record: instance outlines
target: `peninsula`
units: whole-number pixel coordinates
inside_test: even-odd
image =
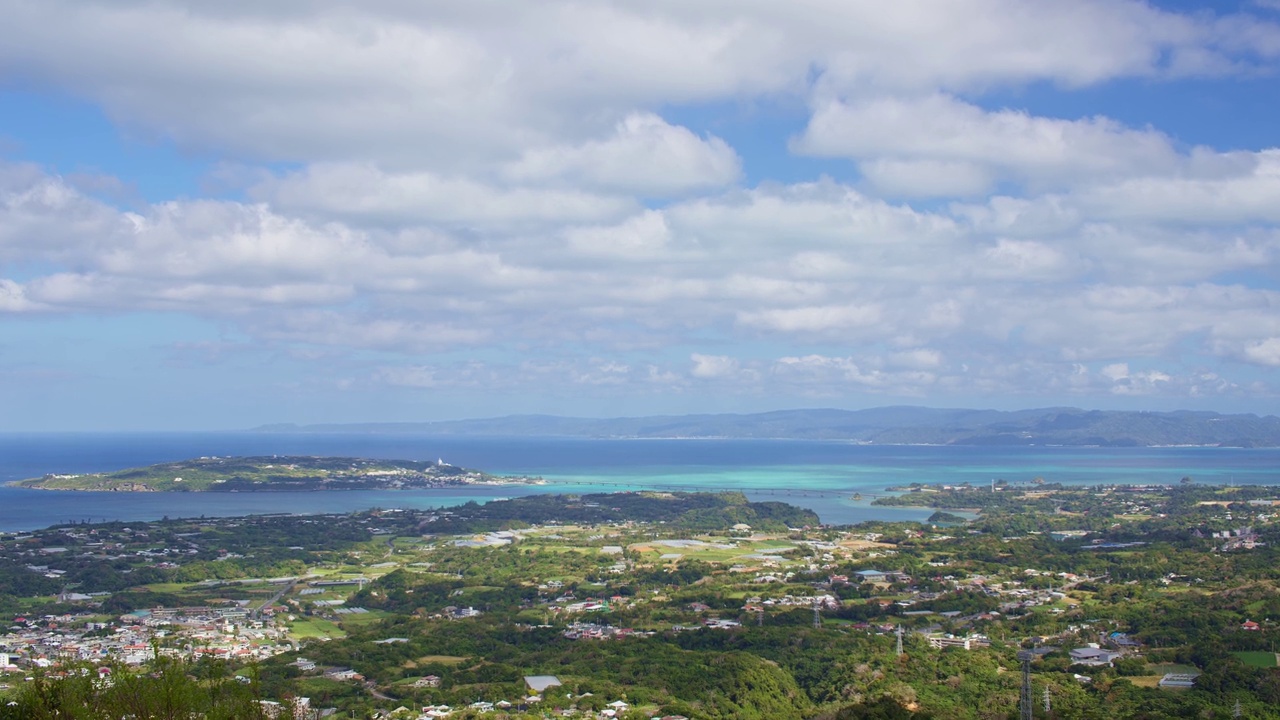
[[[494,476],[475,470],[458,467],[439,461],[413,461],[334,457],[288,456],[262,456],[258,457],[206,457],[105,473],[79,474],[48,474],[42,477],[14,482],[15,486],[49,490],[145,492],[242,492],[398,489],[420,489],[473,485],[542,484],[541,478]]]

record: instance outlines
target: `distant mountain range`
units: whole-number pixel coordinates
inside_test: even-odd
[[[496,418],[418,423],[376,423],[309,425],[269,425],[254,429],[259,432],[382,433],[466,436],[621,438],[732,438],[842,440],[872,444],[1125,446],[1165,446],[1280,447],[1280,417],[1245,414],[1225,415],[1213,412],[1183,411],[1170,412],[1094,411],[1063,407],[1012,411],[928,408],[899,406],[850,411],[833,409],[786,410],[751,414],[716,414],[599,419],[533,415],[516,415]]]

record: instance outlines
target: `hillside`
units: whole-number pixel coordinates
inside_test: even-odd
[[[873,444],[1044,445],[1125,447],[1189,445],[1233,447],[1280,447],[1280,417],[1246,414],[1226,415],[1213,412],[1088,411],[1076,408],[1050,408],[1013,411],[887,407],[852,411],[832,409],[787,410],[753,414],[719,414],[598,419],[532,415],[422,423],[390,423],[263,426],[257,432],[396,433],[472,436],[643,438],[755,438],[839,440]]]

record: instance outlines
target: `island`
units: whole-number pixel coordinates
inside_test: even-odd
[[[443,461],[415,461],[336,457],[289,456],[263,456],[259,457],[206,457],[105,473],[73,474],[47,474],[43,477],[13,482],[15,486],[48,490],[139,492],[238,492],[420,489],[478,485],[520,485],[543,484],[542,478],[497,476],[448,464]]]

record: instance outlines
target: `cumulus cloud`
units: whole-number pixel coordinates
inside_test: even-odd
[[[729,144],[716,137],[701,138],[686,128],[671,125],[653,113],[634,113],[621,120],[610,138],[585,142],[580,145],[533,149],[525,152],[522,158],[505,169],[505,176],[521,182],[563,180],[578,186],[598,187],[605,190],[651,196],[677,195],[691,191],[728,185],[735,181],[741,173],[740,160]]]
[[[1256,153],[1236,152],[1216,156],[1201,152],[1204,167],[1191,167],[1181,173],[1138,177],[1086,188],[1077,194],[1079,204],[1092,215],[1114,219],[1193,223],[1236,224],[1250,222],[1280,223],[1280,210],[1274,200],[1280,193],[1280,148],[1269,148]]]
[[[868,162],[862,166],[869,180],[885,191],[916,195],[971,195],[985,191],[999,178],[1009,178],[1045,187],[1082,179],[1120,177],[1167,171],[1175,166],[1179,158],[1169,138],[1154,130],[1133,130],[1105,117],[1066,120],[1036,116],[1010,109],[991,111],[942,93],[919,98],[884,97],[852,102],[829,100],[816,108],[806,130],[791,144],[796,151],[808,154],[847,157]]]
[[[738,318],[742,324],[782,332],[822,332],[870,326],[876,323],[882,316],[881,308],[874,304],[864,305],[835,305],[772,309],[762,311],[741,313]]]
[[[1280,337],[1271,337],[1248,343],[1243,354],[1248,361],[1267,366],[1275,367],[1280,366]]]
[[[0,278],[0,312],[16,313],[32,311],[40,307],[35,303],[31,302],[26,296],[25,288],[12,280]]]
[[[458,235],[453,211],[422,212],[423,228],[366,226],[290,215],[271,202],[171,201],[124,213],[85,195],[57,177],[22,166],[4,166],[8,183],[0,224],[13,239],[0,246],[11,260],[74,265],[0,283],[0,312],[179,310],[222,319],[266,343],[435,355],[466,347],[513,351],[569,343],[611,353],[574,371],[575,383],[600,385],[634,382],[653,373],[754,384],[838,376],[859,387],[911,393],[967,386],[959,367],[991,365],[990,355],[1016,341],[1019,353],[1046,365],[1157,357],[1189,342],[1203,354],[1269,366],[1280,326],[1272,311],[1280,295],[1269,289],[1214,283],[1213,275],[1236,268],[1266,267],[1275,259],[1275,232],[1239,238],[1224,252],[1219,238],[1192,231],[1154,233],[1101,222],[1047,239],[1029,239],[967,206],[928,212],[876,200],[831,181],[728,191],[640,212],[614,224],[570,226],[564,233],[525,233],[500,223]],[[693,354],[691,369],[661,368],[628,353],[687,343],[721,333],[829,346],[851,343],[892,349],[853,359],[826,350],[766,366],[743,363],[729,355]],[[1191,386],[1131,373],[1125,391]],[[968,387],[1009,388],[1013,376],[988,374]],[[57,240],[46,247],[27,242],[33,227]],[[1082,386],[1065,371],[1056,382],[1065,389]],[[1150,273],[1130,270],[1143,257]]]
[[[250,190],[253,196],[284,210],[341,218],[351,222],[394,226],[406,223],[429,223],[458,228],[499,229],[533,225],[556,226],[563,223],[580,223],[616,218],[636,208],[636,202],[626,197],[596,194],[580,190],[498,186],[463,177],[445,177],[429,172],[388,172],[368,163],[323,163],[260,182]]]
[[[720,378],[736,374],[739,368],[736,360],[726,356],[717,356],[695,353],[690,356],[693,364],[690,374],[694,377],[704,379]]]
[[[22,77],[89,96],[125,124],[191,145],[213,145],[252,158],[295,161],[373,159],[384,163],[465,167],[480,162],[518,159],[531,147],[581,144],[636,111],[669,103],[702,103],[751,95],[804,91],[810,83],[837,95],[861,88],[960,89],[1044,80],[1079,86],[1121,77],[1230,72],[1276,56],[1278,30],[1267,23],[1171,13],[1137,1],[1055,3],[1006,0],[884,3],[818,0],[784,8],[761,4],[620,3],[588,7],[560,0],[526,7],[478,5],[467,9],[339,0],[264,9],[241,3],[211,5],[174,0],[153,3],[7,0],[0,35],[0,65],[21,69]]]
[[[125,199],[131,178],[0,161],[0,315],[175,312],[211,319],[256,343],[302,353],[379,355],[353,383],[421,389],[557,386],[609,393],[631,386],[697,391],[902,396],[1029,393],[1207,396],[1236,393],[1280,362],[1275,268],[1280,260],[1280,149],[1189,147],[1161,127],[1128,125],[1098,112],[1058,118],[994,102],[1033,84],[1058,92],[1134,77],[1150,82],[1270,70],[1280,55],[1278,26],[1252,15],[1181,14],[1130,0],[899,2],[815,0],[790,5],[672,2],[490,6],[324,0],[303,4],[0,0],[0,76],[96,104],[126,135],[221,159],[219,198]],[[796,137],[752,136],[741,128],[776,111],[809,113]],[[857,180],[819,176],[807,160],[775,174],[788,152],[854,162]]]
[[[638,260],[646,258],[665,258],[670,251],[671,232],[664,214],[657,211],[649,210],[628,219],[619,224],[610,226],[582,226],[570,228],[566,231],[568,243],[572,249],[582,254]]]

